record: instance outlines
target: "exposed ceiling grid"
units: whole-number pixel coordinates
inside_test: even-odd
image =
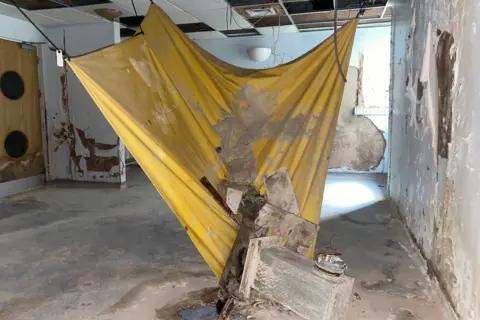
[[[189,13],[210,26],[217,30],[232,30],[250,28],[252,27],[250,23],[239,15],[235,10],[231,10],[227,7],[221,8],[207,10],[189,11]]]
[[[207,39],[259,35],[266,35],[312,31],[322,28],[331,28],[333,24],[332,1],[318,0],[154,0],[181,29],[194,39]],[[123,26],[122,35],[133,34],[147,12],[150,4],[150,0],[133,0],[139,16],[135,17],[131,0],[53,0],[35,1],[27,0],[16,0],[34,22],[43,26],[55,26],[65,24],[98,23],[106,20],[95,12],[96,9],[116,10]],[[366,6],[366,11],[360,22],[366,23],[389,22],[391,17],[391,8],[385,6],[388,0],[375,0],[375,2]],[[339,26],[358,14],[359,0],[342,0],[339,5],[338,18]],[[11,6],[9,0],[0,0],[0,13],[19,19],[25,19],[15,7]],[[62,1],[70,4],[62,6]]]

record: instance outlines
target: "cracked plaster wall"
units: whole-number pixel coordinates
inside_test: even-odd
[[[480,234],[476,229],[480,222],[478,211],[480,201],[480,128],[474,124],[480,123],[478,107],[480,100],[480,62],[476,58],[480,49],[480,35],[477,31],[477,26],[480,21],[480,0],[437,1],[429,0],[394,0],[392,63],[392,100],[390,194],[427,261],[430,274],[436,276],[447,298],[460,319],[480,319]]]
[[[383,170],[383,167],[378,168],[383,161],[386,147],[386,140],[383,133],[369,117],[362,115],[355,115],[353,112],[356,106],[366,109],[362,96],[361,84],[362,74],[358,68],[351,66],[348,71],[343,97],[339,113],[334,141],[329,161],[329,168],[333,171],[347,171],[366,172],[373,171],[377,169]],[[385,120],[389,117],[383,114]],[[377,119],[383,117],[376,115]]]

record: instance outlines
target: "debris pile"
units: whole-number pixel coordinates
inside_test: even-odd
[[[242,186],[238,188],[227,188],[225,202],[239,226],[238,234],[220,281],[219,302],[217,306],[221,309],[220,320],[246,320],[254,313],[258,319],[308,319],[336,320],[344,319],[353,285],[353,279],[345,275],[346,265],[338,256],[319,255],[315,262],[305,256],[314,246],[319,226],[302,218],[298,203],[287,168],[280,169],[264,177],[265,197],[260,195],[253,186]],[[272,309],[266,313],[274,316],[267,316],[262,305]]]

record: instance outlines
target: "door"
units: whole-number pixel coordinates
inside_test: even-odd
[[[36,52],[23,48],[17,43],[0,39],[0,161],[0,182],[10,181],[43,174],[45,170],[42,143],[42,135],[40,109],[40,94],[38,80],[38,65]]]

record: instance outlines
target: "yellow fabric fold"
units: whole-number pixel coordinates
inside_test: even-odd
[[[199,180],[204,176],[222,193],[223,181],[234,181],[238,183],[254,183],[259,191],[263,192],[263,176],[282,167],[288,167],[303,218],[319,224],[321,206],[328,164],[328,157],[332,146],[344,85],[335,61],[333,36],[293,62],[270,69],[260,70],[244,69],[227,64],[200,48],[181,31],[158,6],[152,5],[142,24],[143,33],[119,44],[71,60],[69,64],[95,102],[184,227],[187,233],[216,276],[220,277],[236,236],[237,226]],[[357,22],[355,18],[337,31],[338,49],[343,72],[347,73]]]

